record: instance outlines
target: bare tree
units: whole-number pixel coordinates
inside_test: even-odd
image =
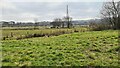
[[[62,19],[58,18],[55,18],[53,22],[49,23],[54,26],[52,27],[54,28],[58,27],[57,28],[62,26],[62,22],[63,24]]]
[[[66,16],[68,17],[65,17],[63,18],[65,23],[66,23],[68,28],[72,27],[72,17]]]
[[[114,29],[120,29],[119,25],[120,25],[119,21],[120,22],[119,18],[120,20],[120,14],[119,16],[120,10],[120,2],[116,2],[113,0],[111,2],[107,2],[103,4],[103,9],[102,7],[101,14],[103,19],[101,19],[105,21],[109,24],[107,25],[111,25]]]

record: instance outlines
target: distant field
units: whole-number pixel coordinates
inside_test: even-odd
[[[62,35],[58,36],[45,37],[33,38],[18,40],[3,40],[2,43],[2,51],[3,55],[2,64],[4,66],[71,66],[69,65],[76,66],[89,66],[87,65],[94,66],[119,66],[118,63],[118,52],[119,48],[118,43],[118,31],[116,30],[108,30],[104,31],[96,31],[82,32],[67,34]],[[3,31],[3,34],[7,34],[7,31]],[[24,31],[23,34],[24,32],[26,33],[28,31]],[[17,33],[20,34],[21,32]]]
[[[17,27],[10,27],[12,28],[5,27],[7,28],[3,28],[2,33],[2,40],[9,40],[21,38],[21,39],[24,38],[31,36],[35,37],[33,36],[37,34],[38,36],[39,34],[38,38],[40,36],[41,38],[42,35],[46,36],[50,35],[51,37],[51,35],[55,36],[56,35],[67,34],[75,32],[80,32],[87,31],[90,29],[82,27],[77,28],[73,28],[67,29],[69,28],[55,29],[56,28],[51,29],[47,28],[49,29],[45,28],[33,29],[33,27],[29,28],[27,27],[23,27],[19,28],[21,27],[15,28]]]

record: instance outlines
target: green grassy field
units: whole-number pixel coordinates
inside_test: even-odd
[[[2,64],[4,66],[72,66],[89,66],[87,65],[94,66],[119,66],[118,61],[118,52],[119,48],[118,43],[118,31],[116,30],[107,30],[105,31],[94,31],[82,32],[67,34],[57,36],[45,37],[41,37],[33,38],[18,40],[2,40],[2,55],[3,53]]]

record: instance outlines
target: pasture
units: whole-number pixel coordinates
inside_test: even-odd
[[[59,29],[53,28],[52,29],[46,28],[39,28],[35,29],[32,27],[20,27],[22,28],[18,27],[20,28],[15,27],[13,28],[14,27],[10,28],[5,27],[7,28],[3,28],[2,33],[2,40],[6,40],[21,39],[28,38],[37,37],[52,36],[57,36],[63,34],[67,34],[75,32],[84,32],[90,30],[89,28],[81,27],[73,28],[67,29],[69,28],[63,28]]]
[[[118,42],[118,30],[107,30],[103,31],[84,31],[86,32],[79,31],[75,33],[73,30],[73,32],[69,34],[65,34],[57,36],[43,37],[27,38],[19,40],[13,39],[10,40],[9,37],[7,40],[3,40],[1,41],[2,45],[2,66],[72,66],[70,65],[75,66],[119,66],[118,61],[118,53],[119,49]],[[16,30],[12,32],[14,32],[17,34],[14,36],[25,34],[26,34],[27,31],[21,30],[16,31]],[[9,31],[3,31],[3,36],[5,36],[9,33],[10,29]],[[30,31],[29,33],[34,33],[34,31]],[[36,30],[35,32],[41,32],[37,30]],[[22,31],[22,34],[21,33],[20,31]],[[48,32],[47,30],[46,32]]]

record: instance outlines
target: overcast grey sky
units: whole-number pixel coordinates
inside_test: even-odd
[[[66,5],[69,5],[69,14],[73,19],[74,20],[84,20],[94,18],[99,18],[99,12],[102,6],[103,2],[102,0],[91,0],[87,1],[87,0],[82,1],[82,0],[81,1],[79,0],[80,1],[74,0],[68,0],[70,1],[64,0],[66,1],[62,0],[60,2],[56,0],[51,0],[53,1],[47,0],[28,0],[30,1],[26,0],[27,1],[22,0],[18,1],[19,0],[14,0],[8,1],[10,0],[6,0],[3,2],[1,2],[0,9],[2,11],[0,11],[2,15],[0,17],[1,17],[0,20],[11,21],[11,20],[14,21],[29,21],[33,22],[36,17],[38,20],[39,21],[43,21],[48,20],[52,21],[55,18],[63,18],[66,14]]]

